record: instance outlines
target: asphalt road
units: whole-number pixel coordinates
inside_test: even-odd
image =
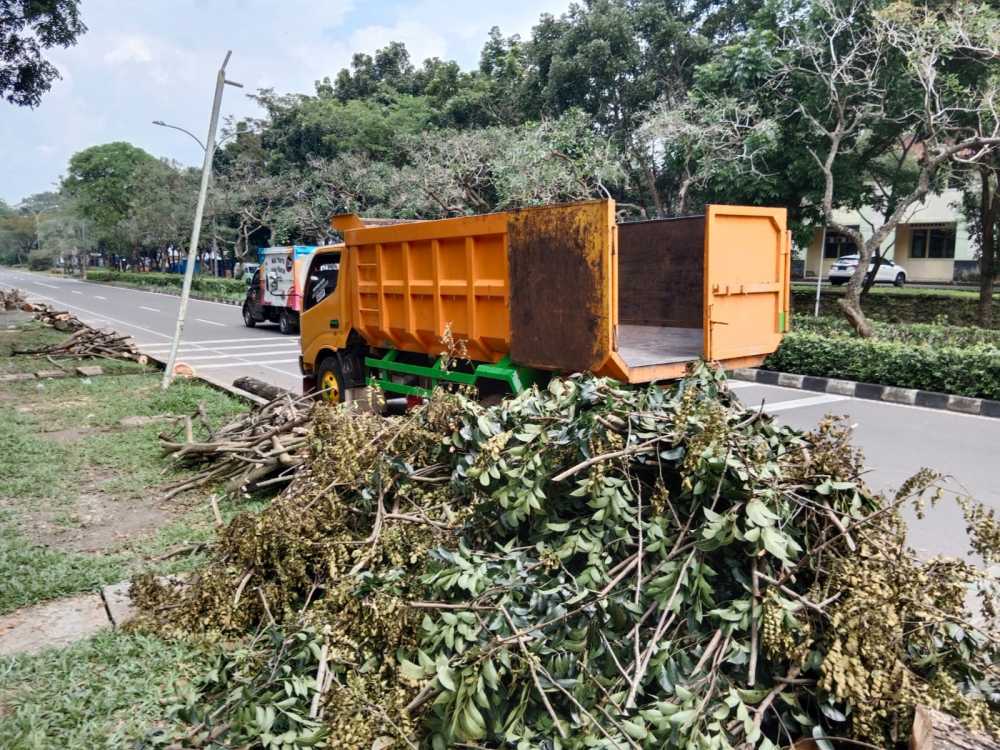
[[[871,487],[890,494],[921,467],[929,467],[945,475],[946,498],[921,521],[911,516],[910,543],[924,554],[964,555],[967,551],[962,517],[954,503],[954,495],[970,495],[1000,510],[1000,482],[997,478],[997,449],[1000,444],[1000,420],[745,382],[733,381],[739,397],[748,405],[760,405],[780,420],[800,429],[812,429],[825,414],[846,415],[855,428],[856,444],[862,448],[871,470],[866,479]],[[297,369],[298,337],[282,336],[274,326],[245,329],[237,306],[191,300],[180,359],[194,367],[196,372],[227,383],[246,374],[298,392],[301,380]],[[0,285],[18,287],[35,297],[67,309],[91,324],[110,327],[132,334],[145,352],[166,356],[174,328],[179,298],[155,293],[114,287],[0,268]]]
[[[252,376],[298,393],[301,389],[301,376],[298,369],[299,337],[281,335],[276,326],[263,323],[252,329],[244,327],[239,306],[191,299],[189,303],[184,333],[178,359],[194,368],[196,373],[229,384],[237,377]],[[143,352],[165,360],[174,334],[180,297],[171,295],[86,282],[74,279],[0,268],[0,285],[23,289],[29,296],[70,311],[89,324],[111,328],[132,335]]]

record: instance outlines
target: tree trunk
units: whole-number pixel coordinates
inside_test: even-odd
[[[862,310],[861,303],[861,297],[868,266],[873,251],[866,245],[858,247],[859,255],[859,261],[858,265],[846,286],[844,296],[838,300],[838,303],[855,332],[862,338],[870,338],[873,334],[873,330]]]
[[[995,266],[996,244],[996,222],[1000,199],[991,184],[991,171],[984,165],[980,167],[981,187],[980,221],[981,227],[980,288],[978,311],[978,322],[985,329],[993,326],[993,295],[996,270]]]

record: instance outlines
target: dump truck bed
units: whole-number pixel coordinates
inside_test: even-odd
[[[617,224],[613,200],[539,207],[472,217],[344,229],[345,244],[356,252],[352,304],[356,329],[370,346],[436,356],[443,352],[442,336],[447,329],[454,340],[465,341],[470,360],[495,363],[507,358],[520,366],[560,372],[590,371],[630,382],[643,382],[680,376],[689,362],[703,357],[734,366],[754,365],[776,349],[788,322],[790,246],[784,209],[708,205],[705,215],[672,220]]]

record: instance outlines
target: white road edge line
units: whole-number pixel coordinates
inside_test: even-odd
[[[241,344],[210,345],[204,342],[190,341],[181,344],[181,350],[193,346],[200,348],[207,348],[219,352],[233,352],[234,356],[240,353],[233,350],[281,348],[297,351],[301,348],[297,342],[286,342],[288,343],[277,342],[272,344],[264,343],[239,345]],[[163,349],[169,349],[169,344],[164,344],[146,345],[143,347],[154,350]],[[254,354],[254,352],[247,352],[247,354]]]
[[[287,355],[298,352],[293,350],[281,350],[258,352],[243,355],[230,353],[206,354],[200,352],[211,352],[217,350],[205,349],[201,350],[194,350],[184,353],[178,354],[178,357],[188,361],[212,359],[229,359],[235,361],[242,357],[255,356],[253,357]]]
[[[822,394],[816,396],[787,401],[783,401],[770,404],[765,404],[764,411],[770,414],[775,412],[793,409],[851,400],[849,397],[840,395],[830,394]]]
[[[116,319],[105,315],[102,319],[123,325],[133,329],[142,331],[169,340],[173,337],[126,321]],[[92,316],[102,316],[100,313],[67,303],[49,296],[35,293],[34,296],[53,302],[65,307],[77,310]],[[17,288],[11,285],[0,281],[0,283],[10,288]],[[122,331],[122,333],[128,333],[128,331]]]
[[[272,345],[267,342],[267,337],[257,337],[253,338],[226,339],[218,340],[186,340],[182,343],[201,345],[237,343],[253,343],[256,345]],[[276,340],[298,345],[299,337],[274,337]],[[140,346],[163,346],[159,343],[154,344],[137,344]]]
[[[97,287],[102,286],[129,292],[134,292],[144,294],[153,294],[179,299],[179,295],[149,290],[118,286],[111,284],[103,284],[100,282],[86,281],[74,279],[64,279],[65,283],[87,284]],[[230,303],[224,303],[207,300],[199,299],[192,297],[189,303],[200,303],[218,305],[231,308],[237,306]],[[26,280],[55,289],[58,289],[62,287],[45,284],[34,279],[33,276],[27,276]]]
[[[280,360],[267,360],[263,362],[248,361],[244,362],[217,363],[198,367],[195,367],[195,371],[209,369],[234,368],[249,366],[266,366],[269,364],[278,364],[297,363],[299,359]],[[286,371],[281,371],[287,374],[293,374]]]

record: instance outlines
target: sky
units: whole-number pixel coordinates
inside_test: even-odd
[[[432,56],[456,60],[465,70],[475,67],[490,27],[498,25],[503,33],[527,36],[541,13],[560,14],[568,8],[570,0],[515,0],[472,2],[453,0],[218,0],[82,0],[81,11],[88,30],[75,47],[49,50],[47,57],[62,73],[36,110],[0,102],[0,198],[12,205],[29,194],[57,188],[71,154],[89,146],[123,139],[156,155],[192,165],[201,163],[201,148],[184,133],[152,125],[154,119],[184,127],[205,140],[216,73],[227,49],[233,50],[226,77],[244,84],[244,90],[226,86],[221,115],[239,117],[261,113],[245,94],[270,87],[281,93],[312,93],[314,82],[347,66],[354,51],[371,53],[391,41],[404,41],[415,63]]]

